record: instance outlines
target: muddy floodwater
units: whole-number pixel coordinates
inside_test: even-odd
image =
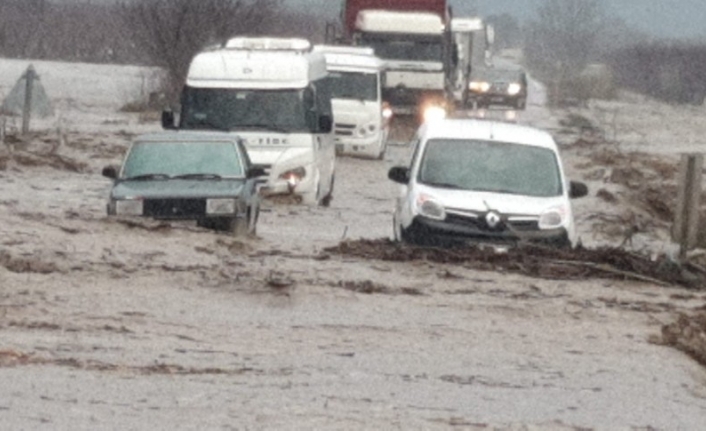
[[[341,157],[337,162],[336,187],[331,208],[313,208],[275,200],[265,202],[256,239],[242,240],[184,223],[107,218],[104,210],[110,182],[99,175],[103,165],[119,161],[133,134],[157,129],[156,120],[103,107],[107,121],[78,103],[59,134],[51,124],[28,139],[11,141],[0,154],[0,429],[66,430],[127,429],[346,430],[702,430],[706,421],[706,368],[686,353],[664,344],[661,329],[682,314],[703,313],[706,303],[704,285],[676,283],[621,266],[622,276],[612,271],[533,272],[511,265],[479,265],[479,257],[446,261],[415,255],[407,259],[385,259],[392,231],[392,210],[399,186],[386,179],[389,167],[410,160],[403,138],[410,130],[395,130],[398,138],[382,162]],[[664,166],[677,157],[649,138],[662,135],[644,119],[659,115],[696,125],[700,111],[626,99],[611,105],[595,105],[576,112],[553,112],[534,102],[517,121],[546,128],[558,137],[569,176],[589,183],[590,196],[573,205],[583,244],[589,248],[617,247],[623,252],[656,259],[675,252],[668,239],[669,224],[658,210],[670,207],[656,185],[672,185],[674,172]],[[588,136],[569,114],[581,115],[606,133]],[[603,111],[618,110],[621,119],[615,127],[602,127]],[[370,240],[373,248],[358,254],[340,244],[359,246]],[[678,132],[695,142],[701,131],[695,126]],[[655,187],[648,201],[633,182]],[[643,177],[629,177],[634,167]]]

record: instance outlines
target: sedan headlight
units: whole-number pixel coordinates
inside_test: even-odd
[[[444,220],[446,216],[445,210],[442,204],[435,199],[430,196],[424,194],[420,194],[417,199],[417,207],[419,214],[425,217],[436,220]]]
[[[491,86],[490,83],[482,81],[471,81],[469,85],[469,89],[472,91],[485,93],[485,92],[489,91]]]
[[[143,200],[139,199],[126,199],[122,200],[115,200],[115,214],[118,215],[135,216],[139,216],[143,215],[143,208],[144,210]]]
[[[217,199],[207,199],[206,204],[206,213],[211,215],[232,214],[236,213],[236,200],[231,198],[219,198]]]
[[[508,94],[513,96],[519,94],[522,89],[522,87],[520,84],[516,83],[510,83],[508,87]]]
[[[540,215],[539,222],[539,228],[543,230],[546,229],[553,229],[561,227],[564,223],[567,216],[567,212],[566,208],[562,207],[550,208],[552,209],[547,210]]]

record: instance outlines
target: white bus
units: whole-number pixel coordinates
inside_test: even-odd
[[[191,62],[181,100],[181,111],[178,128],[184,130],[218,130],[237,133],[244,141],[251,160],[268,171],[267,185],[262,189],[265,194],[295,194],[308,204],[328,205],[332,198],[335,170],[335,153],[331,98],[326,78],[328,74],[324,55],[313,51],[309,41],[301,39],[259,38],[238,37],[197,54]],[[167,112],[163,115],[163,127],[175,129],[174,116]]]
[[[382,93],[384,62],[375,56],[373,48],[319,45],[314,47],[314,51],[323,53],[326,59],[330,82],[334,117],[334,130],[337,154],[384,159],[390,129],[391,109],[383,100]]]

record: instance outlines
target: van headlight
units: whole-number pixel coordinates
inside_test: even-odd
[[[279,175],[279,179],[286,181],[289,187],[293,189],[295,187],[300,183],[301,183],[306,175],[306,169],[303,167],[299,167],[294,169],[288,170]]]
[[[439,106],[430,106],[425,109],[423,115],[424,121],[427,122],[442,120],[446,118],[447,114],[445,109]]]
[[[416,201],[418,213],[423,216],[431,219],[438,220],[444,220],[446,217],[445,209],[443,205],[437,200],[430,196],[424,194],[420,194]]]
[[[539,218],[539,230],[554,229],[563,226],[567,216],[567,211],[565,207],[557,207],[546,210],[542,213]]]
[[[516,83],[511,83],[508,87],[508,94],[512,96],[519,94],[522,89],[522,87],[520,84]]]
[[[236,200],[231,198],[220,198],[216,199],[207,199],[206,204],[206,214],[214,215],[227,214],[234,214],[236,211]]]
[[[139,216],[143,215],[144,205],[142,199],[124,199],[120,200],[115,200],[115,214],[118,215],[135,216]]]

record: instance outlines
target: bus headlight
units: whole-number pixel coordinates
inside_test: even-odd
[[[303,180],[306,175],[306,169],[303,167],[299,167],[294,169],[283,172],[285,173],[280,174],[279,179],[285,180],[290,188],[293,189]]]

